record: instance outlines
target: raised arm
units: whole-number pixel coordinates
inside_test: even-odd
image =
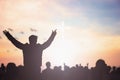
[[[4,30],[3,32],[10,41],[18,48],[22,49],[24,46],[25,45],[15,39],[7,30]]]
[[[50,46],[50,45],[54,39],[56,35],[56,30],[55,30],[53,31],[52,32],[52,33],[48,40],[44,43],[42,44],[43,48],[44,49]]]

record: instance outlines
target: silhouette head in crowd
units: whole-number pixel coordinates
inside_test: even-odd
[[[46,62],[46,69],[42,71],[42,80],[54,80],[53,77],[53,70],[51,68],[51,63],[50,62]]]
[[[51,67],[51,63],[49,62],[48,63],[47,61],[46,66],[48,69]]]
[[[1,68],[1,71],[5,71],[5,66],[2,62],[1,66],[0,70]]]
[[[6,79],[7,80],[16,80],[17,79],[18,73],[17,68],[15,63],[8,63],[7,65],[6,72],[7,72],[5,77]]]
[[[104,60],[100,59],[98,61],[97,59],[96,66],[97,68],[101,68],[107,66]]]
[[[94,73],[93,71],[93,77],[94,75],[93,80],[99,79],[97,80],[107,80],[107,76],[106,78],[107,74],[108,67],[104,60],[100,59],[98,60],[97,60],[95,68],[93,69]]]

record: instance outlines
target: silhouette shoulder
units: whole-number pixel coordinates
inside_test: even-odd
[[[25,46],[29,46],[28,42],[27,44],[26,42],[24,45],[25,48]]]
[[[37,47],[42,49],[42,44],[38,43],[37,46]]]
[[[41,44],[39,43],[36,45],[41,46]]]

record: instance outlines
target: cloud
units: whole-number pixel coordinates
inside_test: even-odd
[[[76,26],[83,27],[96,26],[93,24],[97,24],[103,30],[107,29],[104,27],[107,26],[111,28],[111,33],[113,33],[115,34],[116,30],[118,30],[118,26],[117,28],[116,25],[120,20],[119,16],[120,12],[120,8],[118,4],[118,0],[102,0],[98,1],[94,0],[83,0],[85,1],[77,0],[55,0],[57,1],[52,0],[50,3],[48,0],[40,0],[42,1],[36,0],[22,0],[14,1],[16,0],[7,1],[1,0],[0,3],[0,17],[1,17],[0,21],[2,25],[9,26],[14,26],[13,28],[15,29],[16,27],[18,30],[19,25],[21,28],[25,27],[30,28],[34,26],[41,28],[44,27],[44,28],[48,28],[51,24],[53,25],[64,21],[66,26]],[[96,27],[98,27],[97,25]],[[118,34],[117,32],[116,34]],[[112,31],[113,30],[113,32]]]
[[[20,33],[21,34],[25,34],[22,30]]]
[[[30,28],[30,31],[33,32],[37,32],[37,30],[33,28]]]
[[[13,31],[14,31],[12,28],[8,28],[8,30],[12,32]]]

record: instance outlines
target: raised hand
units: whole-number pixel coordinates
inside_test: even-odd
[[[55,31],[52,30],[52,34],[55,35],[56,35],[57,31],[56,33],[57,29],[53,30]]]
[[[3,32],[5,35],[10,32],[6,30],[5,30]]]

